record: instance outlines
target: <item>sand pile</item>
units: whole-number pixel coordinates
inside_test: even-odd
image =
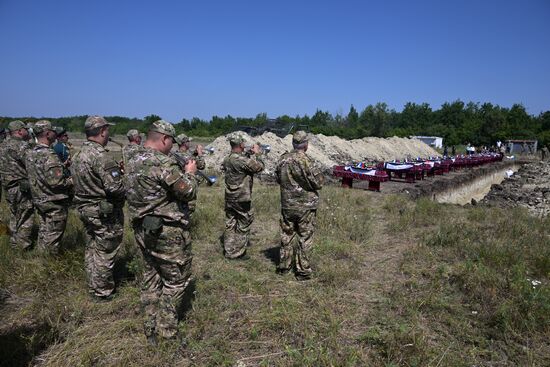
[[[349,141],[335,136],[318,135],[312,135],[307,153],[321,165],[329,173],[334,165],[363,161],[387,161],[395,159],[403,159],[409,155],[413,157],[425,157],[439,155],[436,151],[426,144],[416,139],[392,137],[387,139],[371,137]],[[266,168],[265,174],[273,175],[277,161],[281,154],[292,149],[292,136],[288,135],[283,139],[272,133],[268,132],[256,137],[251,137],[243,132],[238,132],[250,146],[254,142],[271,145],[271,151],[265,156]],[[230,151],[229,143],[226,136],[220,136],[207,146],[214,148],[214,153],[205,157],[207,169],[212,170],[219,170],[221,164]]]

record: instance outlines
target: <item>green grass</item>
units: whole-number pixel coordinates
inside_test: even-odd
[[[13,336],[19,325],[41,325],[17,337],[18,354],[37,355],[33,363],[46,366],[232,366],[237,365],[256,366],[403,366],[548,365],[550,352],[548,343],[550,315],[548,221],[530,217],[522,211],[509,212],[479,207],[464,208],[423,200],[411,201],[403,197],[329,187],[323,188],[312,255],[316,278],[308,283],[296,282],[293,277],[276,275],[274,258],[278,255],[279,229],[279,187],[255,185],[253,206],[256,218],[252,231],[251,260],[234,263],[223,258],[218,238],[224,229],[223,190],[220,186],[201,189],[192,223],[194,282],[188,293],[187,308],[179,327],[188,345],[182,348],[176,343],[163,343],[157,349],[147,346],[142,330],[138,281],[142,266],[130,230],[126,229],[122,251],[117,298],[108,303],[96,304],[88,299],[83,268],[83,226],[73,212],[63,243],[68,250],[60,257],[52,258],[11,250],[6,237],[0,238],[0,287],[18,296],[19,304],[3,306],[0,331]],[[6,207],[2,206],[1,218],[6,218]],[[543,282],[533,288],[532,279]]]

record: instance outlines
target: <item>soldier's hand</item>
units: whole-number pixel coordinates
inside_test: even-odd
[[[185,173],[188,173],[195,174],[197,170],[196,162],[194,159],[190,159],[186,164],[184,168],[185,169]]]
[[[255,143],[252,147],[251,151],[255,154],[259,154],[261,150],[260,147],[261,146],[257,143]]]
[[[63,163],[64,165],[64,166],[68,168],[69,166],[70,168],[71,162],[72,164],[71,158],[69,158]]]
[[[203,154],[204,149],[202,145],[197,145],[195,151],[198,156],[202,156]]]

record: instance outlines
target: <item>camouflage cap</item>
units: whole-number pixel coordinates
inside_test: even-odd
[[[46,120],[40,120],[36,122],[33,127],[33,132],[37,134],[42,133],[49,130],[51,131],[55,131],[50,121]]]
[[[150,128],[149,131],[156,132],[175,138],[176,134],[174,126],[171,123],[164,120],[158,120],[153,123]]]
[[[244,143],[245,141],[244,137],[239,134],[235,133],[232,134],[227,137],[231,145],[238,145]]]
[[[297,131],[293,134],[292,142],[295,144],[300,144],[304,143],[308,141],[308,136],[306,132],[301,130]]]
[[[140,136],[140,132],[136,129],[132,129],[128,131],[126,135],[128,138],[132,138],[138,136]]]
[[[25,128],[26,129],[27,127],[25,123],[19,120],[14,120],[9,123],[8,126],[9,131],[12,132],[21,129]]]
[[[105,120],[105,118],[101,116],[91,116],[86,119],[85,124],[84,126],[85,130],[89,130],[97,128],[108,125],[111,126],[116,124],[112,123],[111,123]]]
[[[65,128],[61,126],[57,126],[56,128],[55,126],[55,130],[56,134],[58,137],[64,135],[66,133],[66,129]]]
[[[193,139],[189,137],[185,134],[179,134],[179,135],[175,137],[175,140],[178,145],[181,145],[187,142],[193,141],[191,140]]]

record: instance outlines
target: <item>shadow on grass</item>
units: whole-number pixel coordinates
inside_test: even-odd
[[[56,332],[51,327],[44,323],[37,325],[33,324],[22,326],[0,335],[0,367],[6,366],[15,367],[31,365],[33,358],[55,341],[58,336]]]
[[[193,278],[185,290],[184,294],[177,311],[178,317],[179,320],[183,320],[188,312],[192,309],[192,305],[195,299],[196,289],[196,279]]]
[[[135,256],[128,254],[124,255],[126,256],[122,256],[115,261],[113,272],[114,281],[117,288],[121,286],[125,282],[132,281],[136,281],[136,276],[134,268],[135,260]]]
[[[278,246],[273,246],[275,247],[268,248],[262,251],[262,252],[266,258],[272,262],[275,266],[278,266],[280,261],[280,247]]]

